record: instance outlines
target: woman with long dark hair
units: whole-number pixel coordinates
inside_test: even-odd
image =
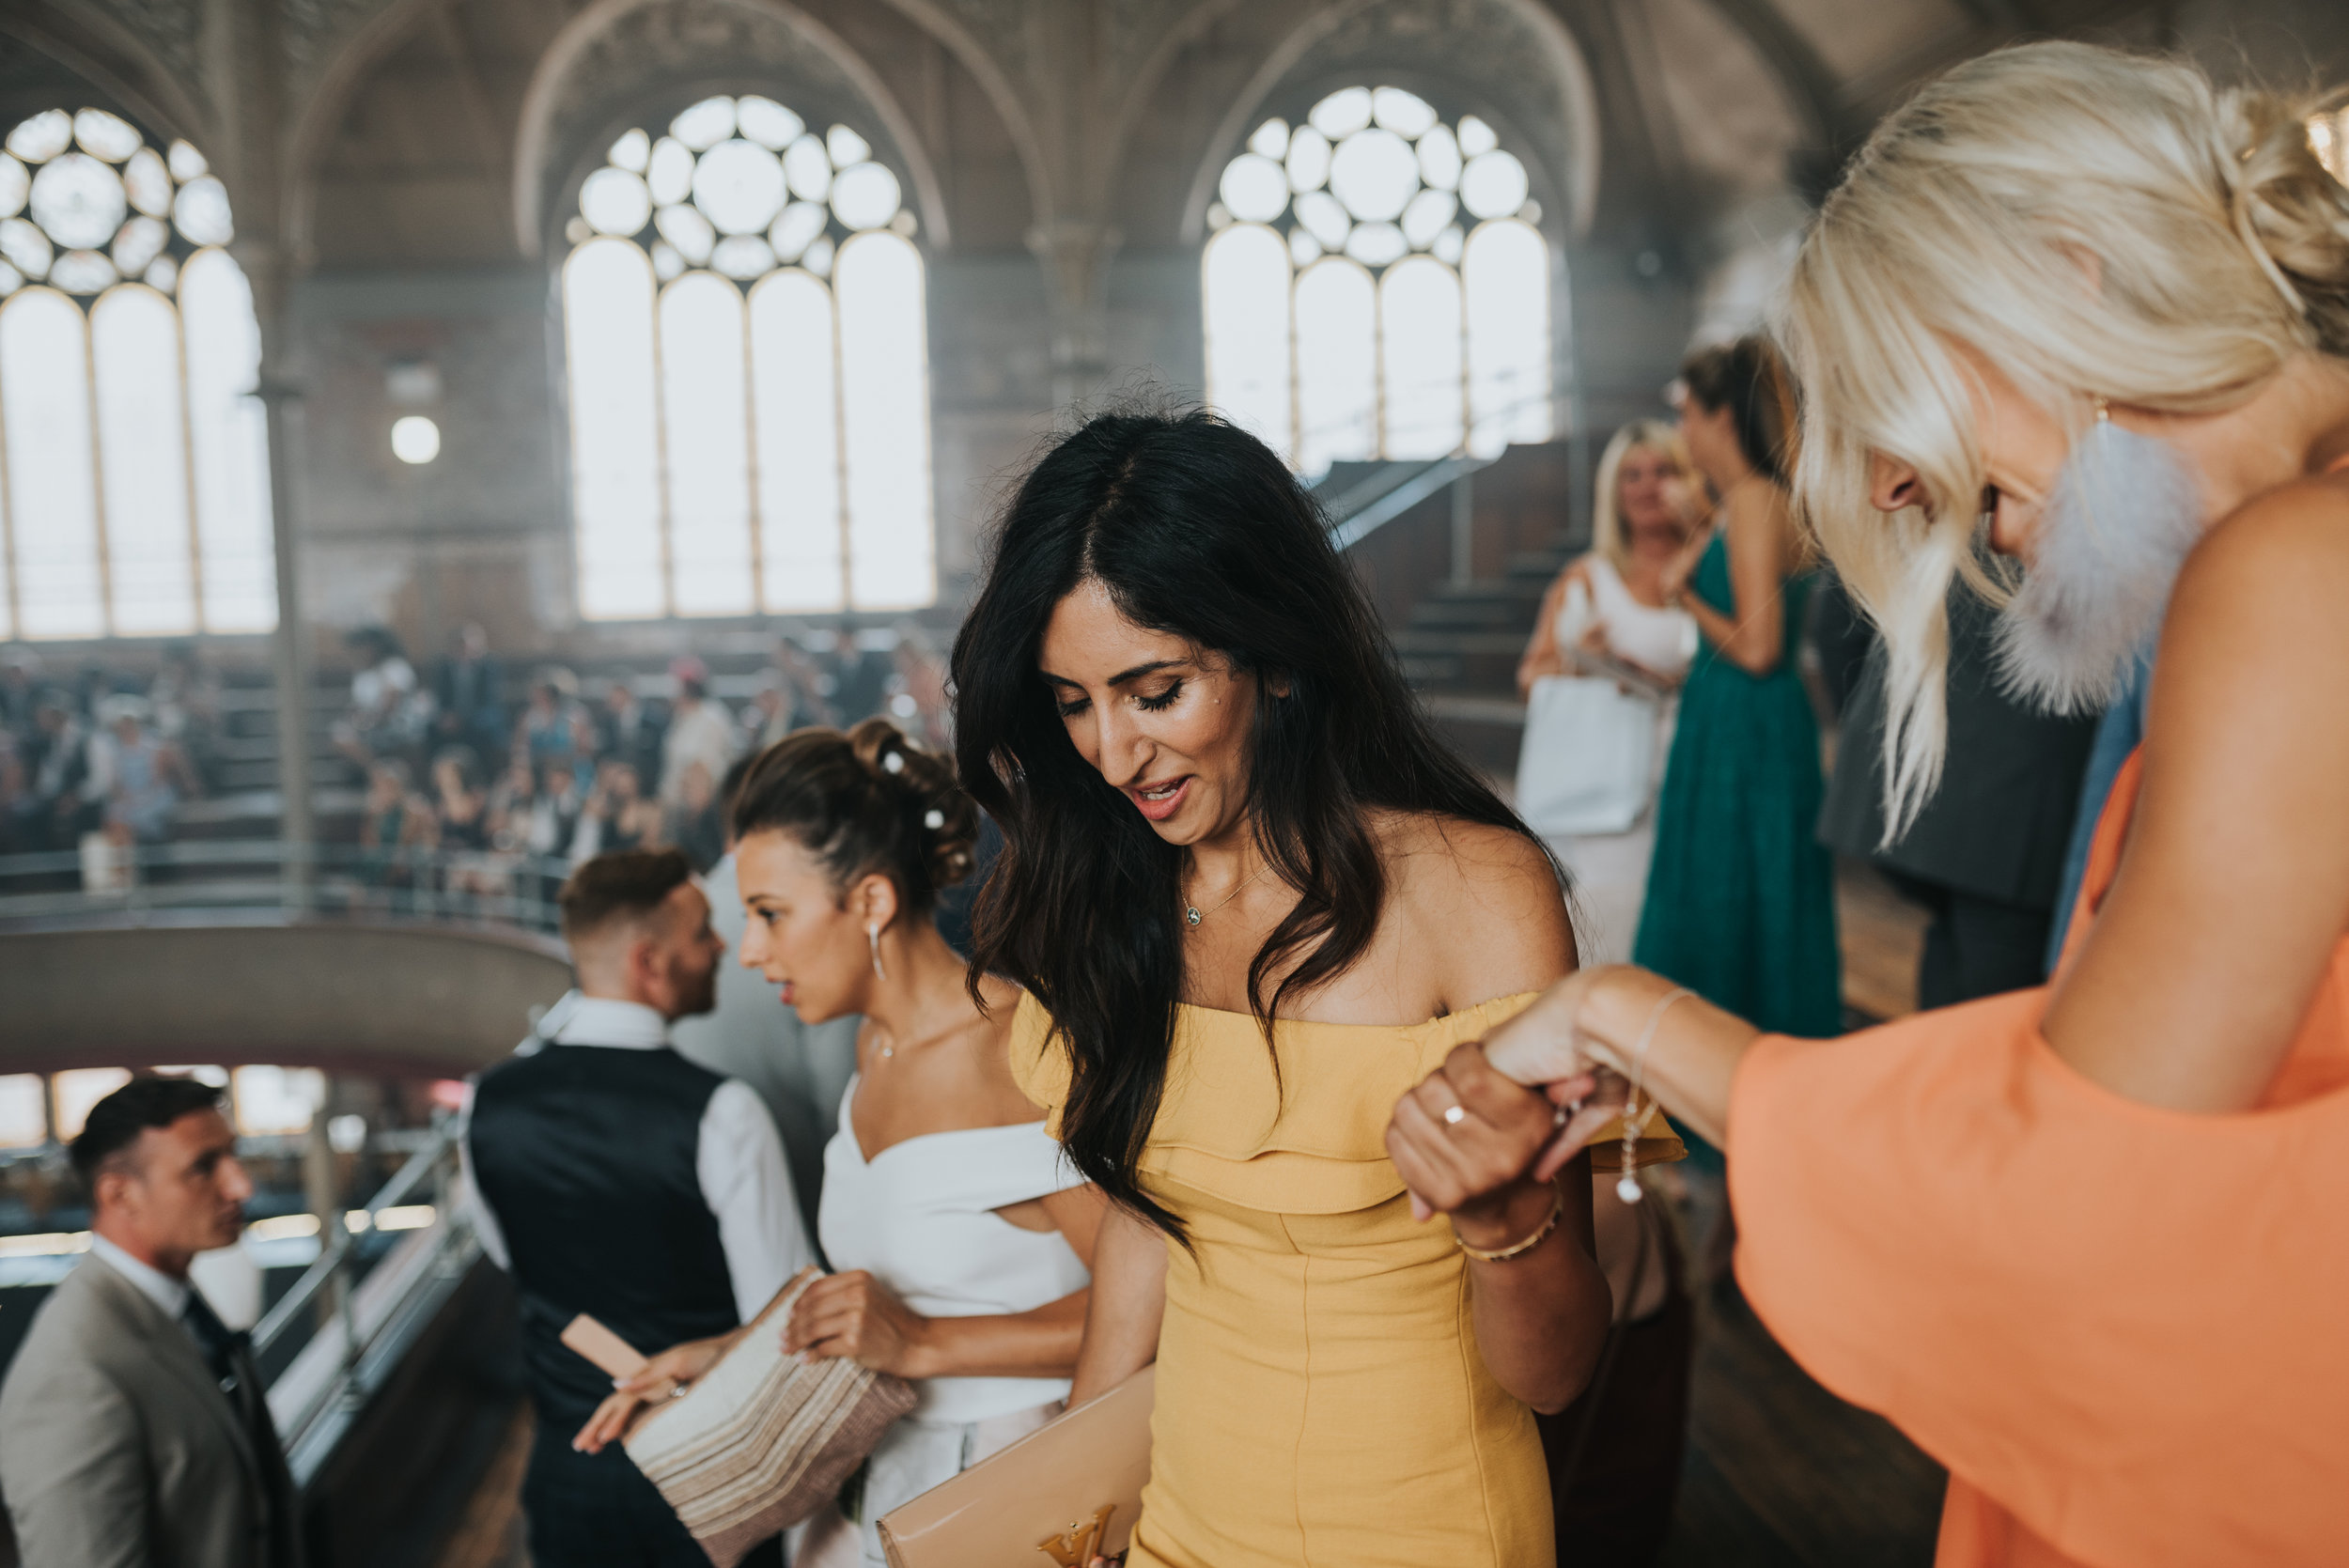
[[[1588,1172],[1501,1184],[1443,1227],[1412,1209],[1384,1141],[1389,1108],[1424,1075],[1413,1134],[1474,1170],[1552,1110],[1459,1051],[1574,966],[1573,939],[1555,866],[1499,798],[1440,744],[1400,678],[1371,606],[1329,543],[1321,516],[1275,453],[1209,414],[1099,416],[1057,443],[1028,474],[1004,515],[988,575],[954,650],[960,773],[1007,841],[977,908],[973,973],[1005,974],[1027,989],[1012,1029],[1013,1067],[1078,1169],[1116,1202],[1095,1250],[1095,1289],[1072,1402],[1157,1361],[1152,1470],[1128,1562],[1181,1568],[1294,1564],[1548,1564],[1553,1551],[1534,1409],[1560,1409],[1583,1387],[1608,1325],[1609,1290],[1592,1257]]]

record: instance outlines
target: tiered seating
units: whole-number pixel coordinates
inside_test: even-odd
[[[1514,773],[1525,710],[1513,676],[1548,586],[1588,536],[1574,501],[1569,447],[1562,442],[1514,447],[1469,478],[1470,522],[1468,582],[1453,581],[1454,500],[1449,489],[1422,502],[1354,547],[1350,552],[1387,620],[1406,674],[1449,737],[1469,758],[1499,775]],[[1360,476],[1334,471],[1318,491],[1330,496]]]

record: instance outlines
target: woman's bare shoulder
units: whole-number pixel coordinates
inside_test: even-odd
[[[1393,812],[1377,815],[1372,824],[1389,874],[1392,919],[1412,962],[1425,962],[1444,998],[1455,1007],[1547,986],[1575,967],[1574,940],[1556,867],[1541,845],[1517,830],[1433,814]]]
[[[977,986],[981,1003],[989,1020],[1007,1034],[1014,1015],[1028,994],[1019,984],[1002,975],[985,974],[978,978]]]
[[[2225,582],[2241,572],[2265,573],[2279,567],[2295,572],[2304,567],[2349,568],[2349,474],[2305,478],[2279,487],[2253,498],[2212,528],[2192,552],[2181,576],[2181,585],[2200,578]]]
[[[2046,1018],[2048,1037],[2070,1061],[2108,1086],[2154,1103],[2206,1111],[2248,1109],[2288,1050],[2341,932],[2349,897],[2349,820],[2338,809],[2340,781],[2349,774],[2349,706],[2337,699],[2349,649],[2349,483],[2307,480],[2261,496],[2210,530],[2181,570],[2165,619],[2148,702],[2142,784],[2113,888]]]
[[[2188,557],[2179,575],[2163,631],[2161,684],[2186,685],[2201,671],[2229,675],[2256,672],[2266,691],[2305,685],[2333,691],[2349,661],[2349,475],[2296,481],[2259,496],[2212,528]]]
[[[980,977],[979,989],[985,1009],[970,1032],[972,1069],[978,1092],[973,1125],[999,1125],[1036,1120],[1036,1109],[1019,1084],[1010,1057],[1015,1017],[1026,993],[1018,985],[1000,976],[988,975]]]

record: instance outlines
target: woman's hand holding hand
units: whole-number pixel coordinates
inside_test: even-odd
[[[1473,1247],[1498,1250],[1524,1238],[1545,1222],[1552,1197],[1548,1180],[1532,1169],[1558,1129],[1551,1102],[1543,1093],[1516,1084],[1493,1069],[1477,1045],[1456,1047],[1443,1065],[1398,1101],[1386,1136],[1387,1149],[1411,1193],[1414,1218],[1423,1220],[1438,1212],[1450,1215],[1461,1238]]]
[[[1622,1110],[1628,1097],[1627,1077],[1637,1071],[1642,1079],[1641,1107],[1659,1100],[1672,1114],[1718,1143],[1725,1137],[1728,1106],[1737,1063],[1760,1033],[1750,1024],[1708,1005],[1668,979],[1630,964],[1577,970],[1486,1036],[1482,1048],[1491,1070],[1516,1083],[1539,1087],[1565,1114],[1558,1135],[1534,1170],[1537,1176],[1550,1176]],[[1638,1063],[1643,1041],[1653,1048]]]
[[[705,1374],[739,1337],[739,1332],[679,1344],[652,1358],[634,1376],[615,1382],[615,1391],[602,1402],[572,1440],[574,1451],[598,1453],[609,1443],[622,1438],[641,1409],[669,1400]]]
[[[1576,1091],[1564,1098],[1579,1098],[1593,1086],[1593,1079],[1602,1063],[1593,1052],[1594,1042],[1584,1036],[1582,1015],[1595,989],[1621,974],[1637,972],[1623,965],[1577,970],[1548,988],[1530,1004],[1488,1033],[1481,1045],[1488,1067],[1513,1083],[1532,1087],[1563,1086]]]
[[[927,1362],[930,1322],[913,1312],[867,1271],[855,1270],[817,1279],[797,1299],[785,1332],[784,1350],[816,1358],[845,1358],[869,1369],[909,1378],[937,1375]]]

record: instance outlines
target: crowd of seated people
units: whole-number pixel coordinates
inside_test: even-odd
[[[519,898],[544,903],[569,867],[608,849],[677,846],[703,871],[724,852],[719,785],[737,759],[809,724],[849,724],[886,708],[918,737],[941,747],[948,737],[943,660],[914,628],[900,628],[893,655],[870,650],[845,626],[820,653],[779,635],[770,665],[754,679],[752,700],[738,709],[715,692],[707,664],[691,655],[671,661],[665,694],[648,694],[625,673],[588,688],[572,669],[551,663],[531,672],[519,706],[508,706],[505,673],[481,626],[465,625],[428,682],[419,675],[389,630],[365,628],[347,639],[357,660],[348,708],[332,732],[336,748],[365,770],[366,784],[359,831],[362,900],[397,906],[449,897],[462,904]]]
[[[677,846],[703,868],[723,852],[717,786],[736,759],[809,724],[848,725],[885,710],[925,744],[944,746],[949,734],[942,659],[915,628],[898,628],[893,653],[875,650],[844,625],[805,644],[785,634],[739,708],[716,693],[704,662],[688,655],[672,662],[663,692],[625,673],[589,683],[560,664],[537,668],[518,693],[484,627],[467,623],[428,675],[389,629],[365,626],[344,639],[353,660],[348,704],[330,728],[332,746],[356,768],[363,792],[355,863],[365,903],[452,893],[476,899],[550,891],[566,867],[610,847]],[[0,855],[82,853],[107,886],[133,877],[133,851],[173,839],[186,803],[235,786],[226,762],[222,677],[196,644],[172,644],[147,670],[86,663],[64,670],[23,644],[0,648]]]
[[[50,672],[38,653],[21,646],[0,651],[0,854],[39,854],[101,845],[118,852],[169,839],[179,806],[216,785],[221,724],[219,678],[191,645],[177,644],[164,651],[158,672],[149,676],[91,664],[67,675]]]

